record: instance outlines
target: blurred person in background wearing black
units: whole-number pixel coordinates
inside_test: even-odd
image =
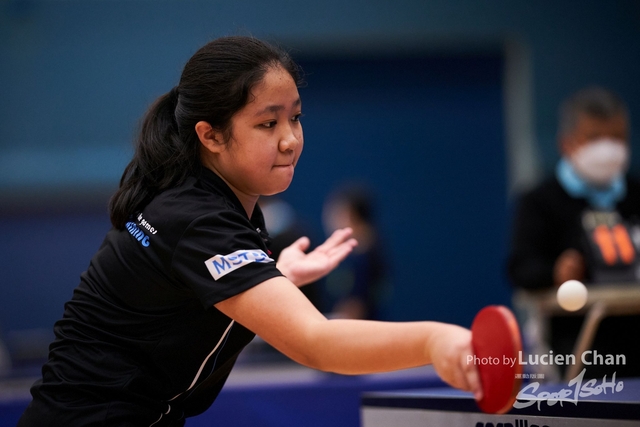
[[[621,224],[634,224],[640,214],[640,182],[627,175],[630,154],[629,139],[629,117],[627,106],[619,96],[604,88],[590,87],[576,92],[561,105],[559,120],[558,145],[561,156],[554,174],[519,200],[513,224],[511,247],[508,262],[508,274],[513,287],[529,290],[552,289],[571,279],[583,281],[587,284],[637,281],[637,254],[628,262],[618,262],[614,259],[606,260],[597,252],[597,243],[590,237],[588,223],[592,218],[607,218]],[[585,375],[593,377],[611,376],[615,370],[619,376],[640,375],[634,332],[629,327],[640,324],[639,316],[607,317],[602,323],[593,344],[598,353],[626,354],[626,366],[589,366]],[[551,319],[549,344],[554,353],[571,354],[583,320],[583,316],[558,316]]]
[[[374,204],[372,195],[364,185],[349,184],[338,188],[326,199],[323,209],[323,220],[325,231],[328,235],[339,228],[350,227],[353,231],[353,236],[359,243],[352,253],[343,261],[342,265],[325,278],[325,287],[328,309],[332,316],[346,318],[379,320],[385,317],[384,311],[391,289],[389,278],[389,254],[382,241],[374,220]]]

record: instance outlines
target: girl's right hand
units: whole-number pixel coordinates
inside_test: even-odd
[[[471,331],[462,327],[454,325],[442,323],[427,344],[430,358],[436,372],[440,378],[452,386],[459,389],[472,392],[476,400],[482,399],[482,389],[479,375],[477,367],[469,356],[473,356],[471,340]]]

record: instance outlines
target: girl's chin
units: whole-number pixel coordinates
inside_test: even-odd
[[[272,187],[267,191],[262,194],[265,196],[270,196],[278,194],[283,192],[288,189],[291,183],[291,180],[287,180],[289,181],[285,183],[282,183],[282,185]]]

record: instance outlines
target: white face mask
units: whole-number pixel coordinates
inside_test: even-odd
[[[571,155],[570,161],[578,174],[584,179],[590,183],[597,186],[606,186],[610,184],[617,178],[625,173],[628,165],[629,151],[627,144],[623,141],[609,138],[602,138],[590,142],[582,146]]]

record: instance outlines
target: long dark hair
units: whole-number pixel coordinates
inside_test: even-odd
[[[136,143],[134,157],[124,170],[118,189],[109,202],[110,219],[114,227],[122,229],[130,216],[138,212],[162,191],[180,184],[200,166],[200,143],[195,130],[196,122],[206,121],[215,129],[220,129],[227,137],[231,134],[230,124],[232,116],[247,104],[252,88],[260,82],[270,67],[280,66],[289,72],[296,83],[300,85],[300,73],[297,65],[285,51],[277,47],[251,37],[234,36],[220,38],[210,42],[198,50],[185,65],[178,85],[155,101],[144,117]]]

